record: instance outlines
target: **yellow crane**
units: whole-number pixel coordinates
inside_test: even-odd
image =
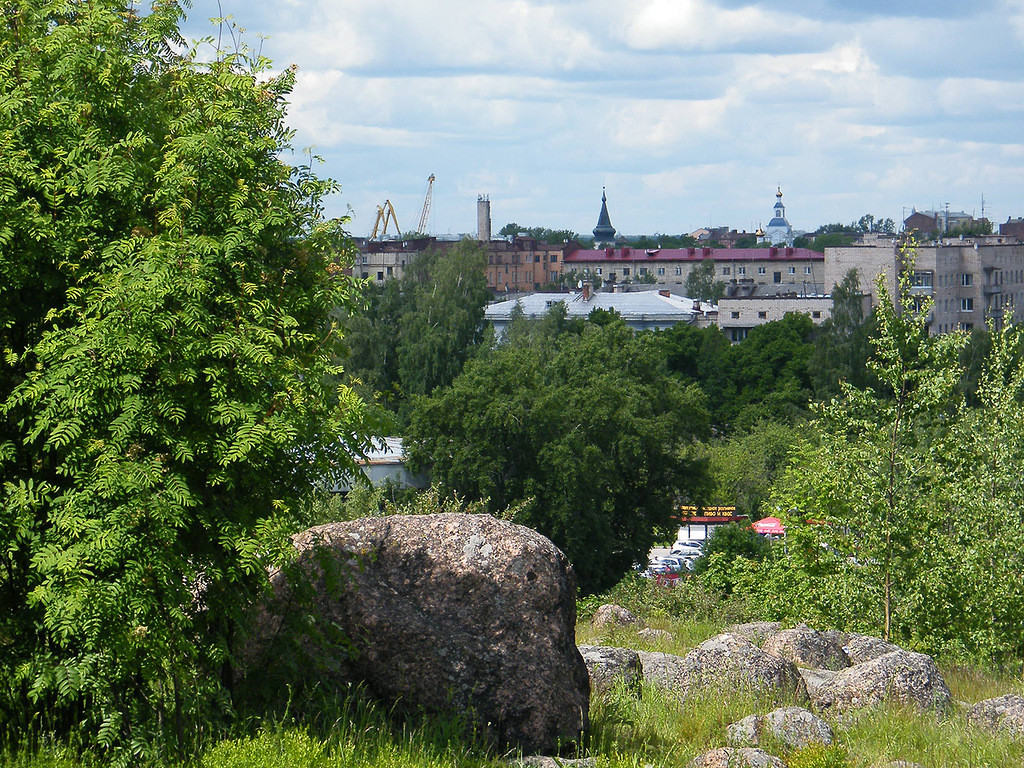
[[[425,197],[417,231],[418,234],[426,234],[425,229],[432,202],[432,191],[435,178],[434,174],[431,174],[428,179],[428,185]]]
[[[393,205],[389,199],[386,199],[382,205],[377,206],[377,215],[370,239],[376,239],[379,231],[381,239],[385,236],[390,222],[394,222],[395,233],[400,236],[401,232]]]

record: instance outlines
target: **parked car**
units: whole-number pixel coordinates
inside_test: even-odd
[[[676,541],[670,552],[671,555],[679,555],[699,557],[703,555],[703,543],[694,541]]]

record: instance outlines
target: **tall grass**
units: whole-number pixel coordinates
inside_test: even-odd
[[[356,691],[343,698],[324,700],[301,710],[296,707],[277,718],[240,724],[237,733],[208,745],[203,752],[187,763],[150,763],[151,768],[473,768],[505,767],[515,754],[495,754],[474,738],[471,726],[461,717],[400,716]],[[766,712],[778,705],[737,690],[693,693],[683,699],[645,683],[639,699],[622,687],[591,701],[591,729],[577,756],[593,757],[597,768],[683,768],[698,754],[726,744],[727,725],[750,714]],[[776,742],[766,747],[793,768],[885,768],[896,758],[929,767],[1020,768],[1024,759],[1024,740],[981,731],[969,725],[959,704],[945,713],[919,712],[903,708],[881,708],[830,718],[837,737],[834,745],[792,750]],[[672,590],[654,589],[646,582],[631,579],[609,594],[581,602],[577,641],[663,651],[682,655],[729,623],[744,620],[741,603],[716,597],[694,584]],[[1013,670],[990,670],[981,666],[947,665],[938,660],[955,699],[969,703],[1010,692],[1024,693],[1024,686]],[[98,768],[105,763],[68,745],[37,738],[0,754],[0,768]],[[599,603],[618,601],[642,617],[647,625],[671,632],[672,640],[643,641],[636,627],[597,631],[588,621]]]

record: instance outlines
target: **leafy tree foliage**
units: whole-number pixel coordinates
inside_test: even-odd
[[[842,382],[847,382],[859,387],[867,386],[872,382],[867,365],[870,349],[870,339],[876,328],[873,317],[866,317],[864,311],[864,300],[856,270],[850,270],[832,290],[833,305],[831,315],[820,327],[810,362],[810,373],[816,398],[824,402],[839,393]]]
[[[936,465],[931,456],[936,438],[927,428],[936,425],[935,416],[951,404],[958,376],[953,365],[962,338],[952,334],[929,338],[926,326],[927,302],[919,311],[908,305],[899,313],[879,279],[880,304],[877,313],[880,330],[869,365],[886,397],[881,397],[873,391],[844,387],[843,395],[826,406],[818,423],[821,445],[814,448],[814,457],[802,456],[795,477],[793,507],[834,524],[829,530],[852,532],[835,543],[840,551],[858,552],[865,586],[875,593],[886,638],[892,634],[894,611],[902,609],[922,551],[926,552],[944,511]],[[900,278],[909,296],[906,273]]]
[[[716,303],[724,295],[725,283],[720,280],[716,280],[716,269],[714,260],[707,258],[701,261],[697,266],[693,267],[687,276],[684,286],[684,291],[688,297],[705,302]]]
[[[763,516],[762,509],[769,503],[773,486],[782,477],[792,451],[798,444],[806,429],[804,424],[793,424],[763,419],[747,430],[709,442],[706,448],[709,469],[714,485],[709,502],[714,504],[735,505],[739,514],[745,514],[756,520]]]
[[[348,370],[355,387],[366,397],[375,398],[392,413],[405,417],[410,395],[431,393],[436,387],[449,385],[485,335],[484,308],[489,298],[485,276],[486,254],[475,242],[466,240],[447,250],[434,249],[423,252],[407,268],[401,280],[390,279],[378,285],[365,286],[366,301],[363,307],[348,314],[344,320],[349,353]]]
[[[581,236],[573,230],[565,229],[553,229],[545,227],[523,227],[514,222],[511,222],[502,227],[498,233],[501,237],[513,237],[525,234],[529,238],[542,242],[553,244],[568,242],[581,242]]]
[[[483,339],[484,306],[490,297],[485,280],[486,255],[476,242],[465,240],[448,252],[429,251],[414,262],[409,272],[411,279],[405,286],[409,305],[399,322],[398,374],[406,395],[429,394],[436,388],[450,384],[459,373],[472,348]]]
[[[703,478],[703,467],[679,448],[706,431],[707,417],[703,396],[696,387],[683,385],[669,375],[664,365],[665,353],[658,335],[634,333],[618,321],[599,326],[588,324],[581,334],[516,334],[485,356],[470,361],[451,387],[416,401],[409,432],[412,457],[429,466],[436,480],[470,499],[487,499],[490,510],[501,510],[518,502],[523,504],[515,520],[541,531],[561,547],[575,566],[582,592],[591,594],[615,583],[635,561],[642,560],[656,539],[671,531],[677,494],[695,486]]]
[[[694,563],[694,571],[699,575],[704,574],[717,563],[721,571],[728,572],[724,566],[738,558],[756,561],[762,560],[771,552],[771,543],[758,534],[749,525],[729,524],[717,527],[705,545],[703,553]],[[726,592],[731,592],[733,586],[730,579],[727,577],[719,582]]]
[[[667,360],[670,370],[698,383],[708,398],[713,423],[720,432],[749,428],[763,418],[787,421],[804,418],[812,395],[810,363],[817,331],[808,316],[790,312],[782,319],[753,328],[744,340],[732,345],[718,328],[699,329],[681,324],[660,333],[665,337]]]
[[[363,442],[362,408],[350,391],[334,386],[338,332],[331,312],[352,302],[352,284],[342,275],[349,246],[339,223],[323,221],[321,202],[336,186],[279,160],[292,136],[283,123],[283,103],[294,82],[293,69],[270,77],[267,62],[240,52],[208,57],[180,51],[178,4],[162,1],[143,17],[121,2],[99,0],[89,3],[37,2],[6,5],[0,35],[0,327],[5,362],[0,370],[0,527],[5,545],[0,551],[0,725],[11,735],[35,723],[59,730],[72,726],[101,746],[117,746],[125,763],[172,740],[182,747],[203,723],[232,710],[233,653],[245,629],[247,608],[263,587],[268,563],[281,553],[300,498],[314,481],[352,467],[341,441],[357,449]]]

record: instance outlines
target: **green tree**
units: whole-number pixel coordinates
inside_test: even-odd
[[[717,527],[705,545],[703,553],[694,563],[694,571],[699,575],[706,573],[717,557],[721,559],[721,564],[725,565],[738,558],[756,561],[762,560],[770,553],[771,545],[766,539],[758,534],[749,525],[729,524]],[[727,578],[723,585],[727,591],[732,591],[732,585]]]
[[[710,442],[707,447],[708,464],[714,487],[711,503],[736,506],[738,512],[756,520],[763,516],[762,509],[770,499],[774,485],[783,475],[791,454],[806,430],[806,425],[792,425],[775,421],[761,420],[747,430]]]
[[[702,260],[699,264],[691,269],[684,284],[684,290],[688,297],[706,302],[715,303],[724,295],[725,283],[715,279],[716,271],[714,259],[707,258]]]
[[[663,344],[655,334],[635,334],[619,321],[600,326],[588,324],[581,335],[563,333],[552,342],[548,336],[518,338],[469,363],[451,387],[416,401],[408,435],[413,458],[429,466],[436,481],[470,499],[487,499],[491,511],[522,503],[515,520],[548,535],[570,557],[585,595],[612,586],[637,560],[642,560],[655,541],[673,530],[676,495],[695,487],[704,476],[703,466],[678,449],[706,432],[707,419],[703,396],[696,387],[679,384],[665,369]]]
[[[940,417],[955,408],[955,387],[960,375],[955,362],[962,338],[954,334],[930,337],[926,329],[930,303],[892,302],[880,277],[877,285],[879,336],[873,340],[874,353],[868,365],[878,381],[878,389],[859,389],[845,384],[841,395],[823,407],[815,426],[818,438],[794,460],[781,506],[823,523],[822,534],[834,548],[857,558],[861,566],[850,574],[861,582],[862,599],[878,608],[877,616],[886,638],[893,636],[896,623],[902,636],[912,634],[914,589],[924,553],[935,552],[934,544],[950,512],[934,451],[946,428]],[[910,295],[908,269],[900,274],[901,297]]]
[[[407,270],[403,280],[407,306],[398,323],[397,369],[404,395],[428,395],[438,387],[447,386],[457,377],[474,347],[484,338],[484,308],[490,297],[485,278],[486,254],[476,242],[466,239],[447,251],[427,251],[415,260]]]
[[[830,317],[821,325],[810,361],[810,373],[817,399],[826,400],[838,394],[843,381],[862,387],[869,384],[867,361],[870,351],[870,338],[875,325],[864,313],[864,296],[860,288],[857,271],[851,269],[832,290],[832,311]]]
[[[117,748],[124,763],[173,741],[180,747],[232,707],[234,652],[245,631],[249,608],[262,592],[268,565],[283,554],[302,499],[313,482],[353,468],[343,442],[357,450],[365,442],[362,406],[349,390],[338,387],[336,307],[352,304],[354,287],[344,272],[351,249],[339,223],[322,220],[322,201],[336,186],[284,161],[292,134],[283,124],[284,102],[294,83],[294,69],[270,76],[268,62],[241,51],[210,56],[180,51],[178,3],[163,1],[142,17],[122,2],[42,2],[7,5],[0,31],[0,323],[4,355],[0,378],[0,527],[5,545],[0,551],[0,727],[19,738],[27,727],[73,728],[92,743]]]

